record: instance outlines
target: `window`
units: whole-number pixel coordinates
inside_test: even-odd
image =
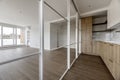
[[[3,24],[5,23],[1,24],[0,25],[0,47],[6,46],[19,45],[24,45],[25,43],[25,32],[24,28],[20,27],[22,28],[8,24]]]
[[[14,33],[13,32],[13,28],[7,27],[3,27],[3,45],[13,45],[13,39]]]
[[[17,45],[24,44],[24,32],[21,28],[17,28]]]

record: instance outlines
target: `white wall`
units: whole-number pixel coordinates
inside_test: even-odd
[[[58,43],[59,45],[58,44],[59,47],[67,45],[67,23],[62,23],[60,27],[59,28],[59,33],[58,31],[59,35],[58,34],[59,37]],[[76,28],[75,23],[74,21],[72,22],[71,23],[71,34],[70,32],[71,37],[70,41],[71,45],[73,43],[75,43],[75,26]],[[71,48],[75,48],[75,44],[71,46]]]
[[[110,28],[117,24],[118,23],[120,23],[120,0],[112,0],[108,8],[108,28]]]
[[[50,50],[50,23],[46,22],[44,28],[44,47],[46,50]]]
[[[56,49],[58,45],[57,42],[58,44],[58,37],[57,39],[58,34],[57,33],[57,28],[60,27],[56,24],[51,24],[50,31],[50,51],[52,49]]]
[[[45,29],[45,49],[50,50],[57,49],[55,48],[61,47],[65,47],[67,44],[67,22],[56,22],[54,23],[50,23],[46,24]],[[75,25],[75,21],[71,21],[71,43],[73,43],[77,42],[75,40],[75,30],[76,26]],[[72,48],[75,48],[75,44],[74,44],[70,47]]]
[[[61,24],[58,30],[58,35],[59,33],[58,38],[59,36],[58,45],[59,47],[67,45],[67,23],[61,23]],[[76,39],[75,37],[77,35],[75,34],[76,32],[75,31],[76,25],[75,21],[71,21],[71,35],[70,33],[71,37],[70,42],[71,44],[76,42],[75,38]],[[80,22],[79,35],[79,43],[80,41],[81,42],[81,24]],[[72,47],[70,48],[75,48],[75,44],[74,44],[70,46]],[[80,48],[81,47],[81,43],[80,44]],[[81,50],[80,49],[80,51],[81,51]]]
[[[58,23],[49,23],[50,25],[50,27],[49,38],[46,34],[45,32],[46,41],[45,39],[45,47],[46,45],[45,49],[50,50],[51,50],[55,49],[59,47],[63,47],[67,45],[67,23],[65,22],[60,22]],[[71,25],[71,43],[75,43],[75,22],[72,22]],[[75,48],[75,44],[71,46],[71,48]],[[49,30],[48,26],[47,25],[47,30]],[[49,41],[50,39],[50,43]],[[49,49],[48,47],[49,45]]]
[[[59,26],[58,29],[59,27],[58,32],[58,45],[59,47],[67,45],[67,23],[59,23],[60,28]]]

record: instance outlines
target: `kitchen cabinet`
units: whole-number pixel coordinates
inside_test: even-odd
[[[81,40],[82,44],[81,42],[82,48],[81,47],[82,53],[87,54],[91,54],[92,56],[92,49],[93,51],[92,46],[93,48],[92,43],[92,17],[85,17],[87,18],[82,18],[81,21]]]
[[[93,47],[94,54],[96,54],[100,56],[103,60],[106,65],[111,73],[115,79],[116,80],[120,80],[120,45],[118,44],[111,43],[109,42],[97,41],[93,41],[94,44]]]

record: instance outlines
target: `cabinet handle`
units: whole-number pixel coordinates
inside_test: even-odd
[[[113,60],[109,59],[110,62],[113,63]]]
[[[110,46],[115,46],[112,44],[110,44]]]

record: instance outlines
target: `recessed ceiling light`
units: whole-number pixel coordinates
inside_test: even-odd
[[[19,13],[22,14],[22,11],[20,9]]]
[[[87,6],[90,8],[93,6],[89,5]]]

